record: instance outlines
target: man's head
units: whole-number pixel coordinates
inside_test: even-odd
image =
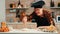
[[[45,2],[43,1],[39,1],[37,2],[32,4],[31,7],[38,8],[42,8],[45,4]]]
[[[43,9],[41,8],[35,8],[34,10],[37,16],[42,16],[43,14]]]
[[[33,3],[31,7],[34,7],[34,10],[37,16],[41,16],[43,13],[42,8],[45,4],[45,2],[43,1],[39,1],[35,3]]]

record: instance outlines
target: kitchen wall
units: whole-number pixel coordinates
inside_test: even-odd
[[[5,17],[6,17],[5,13],[6,11],[5,10],[5,0],[4,0],[0,0],[0,22],[5,21]],[[47,2],[45,9],[46,8],[50,7],[49,6],[49,3],[47,3],[51,1],[49,0],[45,0],[43,1]],[[60,14],[60,9],[58,9],[56,9],[55,13],[57,12],[58,15],[59,12]],[[53,0],[56,2],[60,2],[60,0]],[[31,12],[32,9],[30,8],[28,12],[28,13]],[[9,2],[6,2],[7,3],[11,2],[12,0],[9,1],[10,0],[6,0],[7,1]],[[19,0],[13,0],[16,1],[17,2]],[[6,5],[7,8],[9,6],[7,5]],[[57,10],[58,10],[59,10],[58,13]],[[29,0],[31,1],[33,0]],[[25,3],[25,0],[24,1]],[[28,0],[26,0],[26,1],[27,1]],[[57,5],[56,4],[56,6],[57,6]],[[49,8],[49,9],[50,9],[51,8]],[[54,10],[55,10],[55,9],[54,8]],[[59,27],[60,27],[60,26],[59,25]]]
[[[10,6],[9,5],[7,5],[13,1],[15,1],[17,4],[18,0],[0,0],[0,22],[5,21],[5,1],[8,1],[6,3],[6,7]],[[44,7],[48,8],[49,6],[49,4],[50,0],[43,0],[46,2],[46,6]],[[24,1],[26,5],[27,2],[29,3],[31,1],[32,2],[35,0],[29,0],[29,1],[27,0],[26,1],[26,3],[25,0],[22,0],[22,4],[24,4]],[[56,8],[55,13],[59,14],[58,13],[60,13],[60,10],[58,8],[57,10]],[[60,2],[60,0],[54,0],[55,2],[55,4],[57,4],[57,2]],[[28,11],[28,13],[30,13],[32,9],[30,8]],[[58,12],[56,11],[58,10]],[[27,4],[28,5],[30,4]],[[58,5],[56,5],[56,6],[57,6]],[[53,11],[54,11],[54,10],[53,9]]]
[[[50,0],[44,0],[46,4],[45,3],[44,9],[45,7],[48,11],[49,8],[49,10],[54,12],[56,14],[54,15],[60,14],[60,7],[59,9],[53,8],[50,7]],[[21,2],[22,4],[27,6],[28,7],[30,8],[27,10],[27,14],[31,14],[29,13],[33,12],[33,8],[30,7],[32,2],[34,2],[34,0],[21,0]],[[18,2],[18,0],[6,0],[6,8],[9,8],[9,4],[14,2],[16,5]],[[55,6],[56,7],[57,7],[57,3],[60,2],[60,0],[54,0]],[[57,25],[56,23],[56,25],[60,32],[59,26],[60,28],[60,24]],[[37,1],[38,0],[36,0],[36,1]]]
[[[29,7],[29,10],[28,8],[27,12],[29,15],[33,10],[34,9],[30,7],[32,2],[37,1],[39,0],[21,0],[21,3],[27,7]],[[55,12],[55,14],[56,14],[60,13],[60,10],[58,9],[54,10],[56,9],[53,9],[51,10],[50,5],[50,0],[42,0],[45,1],[46,5],[45,3],[44,9],[45,8],[50,10]],[[6,0],[6,8],[9,8],[9,4],[11,3],[15,3],[17,6],[18,0]],[[56,8],[59,1],[60,3],[60,0],[53,0],[55,4],[55,6]]]

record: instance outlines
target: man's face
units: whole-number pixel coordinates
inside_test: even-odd
[[[41,16],[43,13],[43,12],[42,8],[36,8],[34,9],[37,16]]]

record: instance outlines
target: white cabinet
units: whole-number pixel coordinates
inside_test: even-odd
[[[59,34],[60,32],[60,23],[56,23],[56,27],[57,27]]]

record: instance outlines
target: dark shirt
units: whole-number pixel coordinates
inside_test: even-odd
[[[51,24],[47,21],[49,20],[45,17],[42,17],[38,16],[34,15],[36,16],[33,16],[32,20],[33,18],[35,23],[36,22],[37,23],[37,27],[42,26],[49,26]]]

